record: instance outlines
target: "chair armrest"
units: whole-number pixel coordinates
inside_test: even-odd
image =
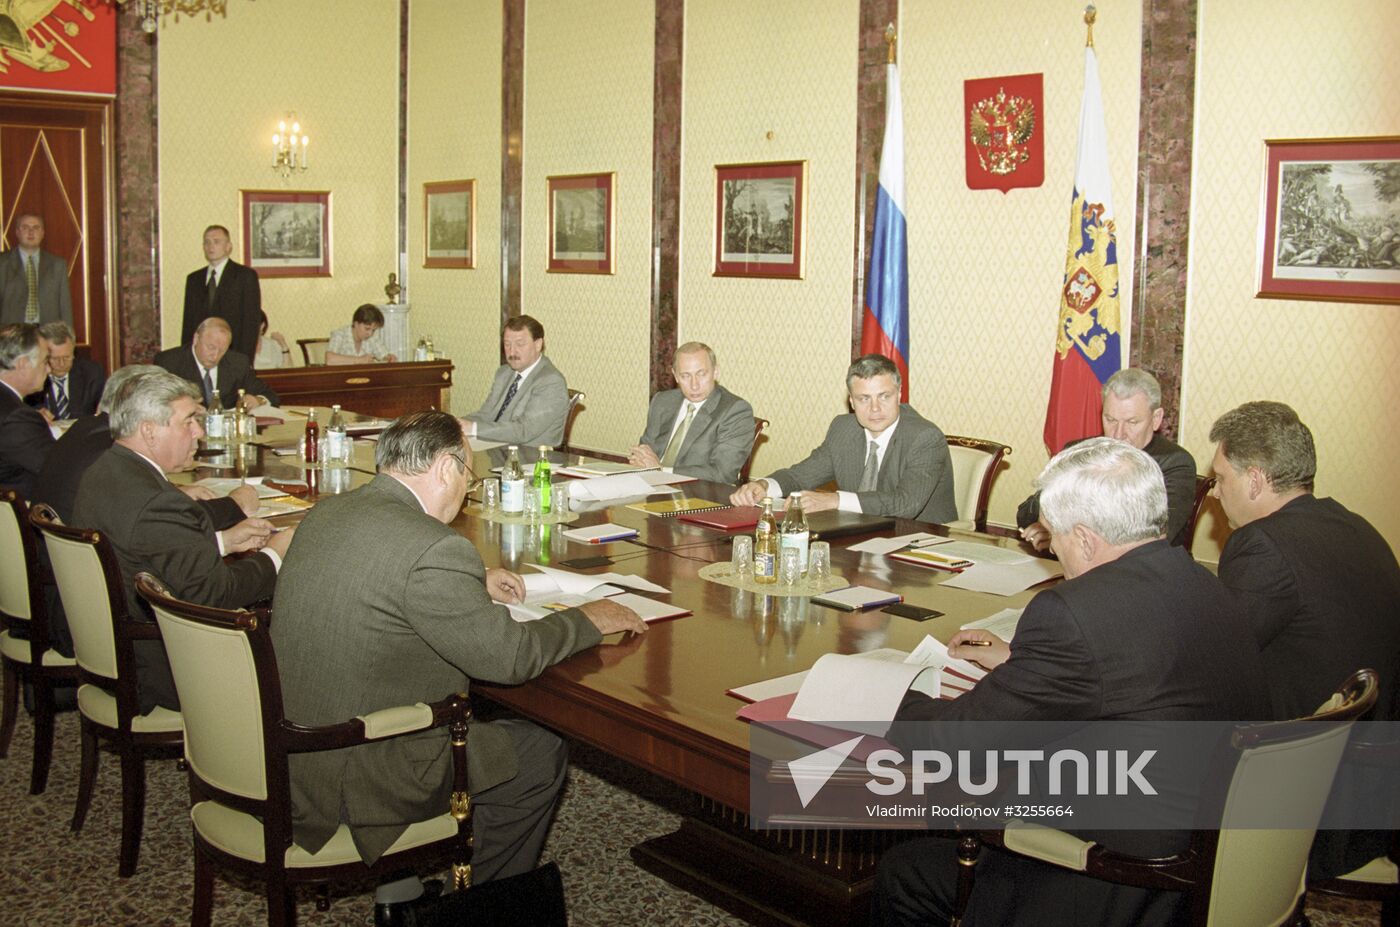
[[[1003,833],[1003,845],[1008,849],[1023,855],[1065,868],[1081,872],[1086,871],[1090,851],[1097,845],[1091,841],[1086,841],[1064,831],[1017,819],[1008,822]]]
[[[369,740],[374,740],[429,728],[433,726],[434,719],[432,707],[420,702],[410,706],[401,706],[379,710],[356,718],[364,725],[364,737]]]

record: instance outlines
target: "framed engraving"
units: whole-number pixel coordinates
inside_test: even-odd
[[[475,268],[475,179],[424,183],[424,268]]]
[[[331,230],[330,193],[326,191],[241,190],[242,255],[244,264],[257,270],[260,277],[331,277]]]
[[[717,165],[715,169],[715,276],[766,277],[798,279],[802,277],[805,228],[806,161],[790,161],[747,164]]]
[[[614,272],[614,173],[551,176],[547,178],[549,215],[547,272],[609,274]]]

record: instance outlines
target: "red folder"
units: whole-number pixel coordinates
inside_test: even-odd
[[[678,515],[675,520],[723,531],[737,531],[753,529],[757,524],[761,511],[757,506],[737,506],[723,509],[711,509]]]

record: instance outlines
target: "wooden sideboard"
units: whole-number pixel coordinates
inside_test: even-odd
[[[328,406],[339,404],[346,409],[377,417],[392,418],[406,413],[431,408],[444,409],[447,390],[452,386],[453,363],[446,359],[423,362],[300,367],[257,370],[257,376],[278,393],[282,405],[305,405]]]

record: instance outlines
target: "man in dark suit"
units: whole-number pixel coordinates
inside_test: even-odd
[[[53,321],[62,321],[72,326],[73,318],[67,265],[63,258],[41,250],[45,230],[42,218],[34,214],[21,214],[16,221],[16,247],[0,255],[0,325],[27,322],[38,324]]]
[[[27,499],[33,482],[55,442],[47,423],[40,413],[25,403],[25,397],[39,390],[47,373],[47,346],[40,336],[37,325],[22,323],[0,327],[0,489],[13,489]]]
[[[49,346],[48,377],[40,392],[28,399],[51,421],[70,420],[92,415],[96,410],[107,378],[100,365],[89,359],[75,357],[76,344],[73,332],[65,322],[57,321],[40,325],[40,335]]]
[[[487,397],[481,408],[463,418],[468,437],[523,446],[558,446],[562,444],[569,407],[568,391],[564,377],[544,355],[544,327],[528,314],[510,318],[503,329],[502,342],[506,363],[497,370]]]
[[[323,499],[302,523],[277,585],[272,626],[287,716],[298,723],[321,724],[400,705],[432,702],[466,689],[473,678],[498,683],[521,683],[615,631],[645,631],[636,613],[607,599],[560,611],[534,622],[516,622],[500,602],[519,601],[525,588],[519,576],[499,568],[486,569],[474,545],[447,525],[459,514],[471,474],[461,421],[439,410],[403,416],[381,434],[375,450],[379,473],[369,485],[347,495]],[[447,810],[452,766],[446,729],[435,729],[377,744],[292,757],[290,768],[295,841],[308,852],[319,851],[341,824],[348,824],[359,855],[372,865],[411,823],[437,816]],[[566,766],[564,746],[556,736],[526,721],[512,720],[472,724],[468,754],[475,826],[474,881],[527,872],[535,866]]]
[[[181,377],[162,371],[133,378],[111,414],[109,428],[116,443],[91,464],[80,482],[73,513],[74,525],[101,531],[108,536],[121,567],[129,612],[134,617],[150,617],[133,584],[136,573],[146,570],[161,579],[177,597],[198,604],[234,609],[270,597],[280,564],[295,528],[274,533],[271,523],[254,517],[219,532],[207,509],[171,484],[165,474],[189,468],[202,431],[199,391]],[[135,643],[141,712],[145,713],[157,706],[178,710],[178,699],[162,643],[155,640]],[[228,563],[222,556],[244,551],[257,553]]]
[[[739,487],[730,497],[734,505],[756,505],[766,496],[782,496],[801,490],[804,509],[809,513],[833,509],[946,524],[957,519],[951,461],[944,433],[909,406],[899,404],[901,377],[895,364],[879,354],[863,355],[849,367],[846,382],[853,413],[835,417],[822,444],[800,463]],[[814,491],[834,481],[838,492]]]
[[[983,630],[960,631],[949,641],[952,656],[976,661],[992,671],[969,692],[954,700],[934,700],[914,691],[905,697],[888,738],[905,752],[929,748],[934,723],[965,722],[966,741],[933,745],[961,750],[1006,749],[1007,744],[971,742],[1006,727],[995,722],[1192,721],[1249,721],[1264,718],[1268,710],[1261,663],[1244,620],[1218,579],[1165,540],[1166,496],[1158,467],[1144,452],[1109,438],[1093,438],[1059,453],[1040,476],[1042,517],[1052,530],[1052,543],[1069,579],[1038,594],[1025,609],[1010,644]],[[1180,895],[1115,886],[1025,857],[988,849],[980,857],[968,921],[1004,925],[1148,925],[1177,923]],[[933,839],[902,844],[883,858],[878,872],[876,904],[884,924],[947,924],[955,894],[958,868],[953,841]],[[1136,855],[1163,856],[1184,849],[1189,834],[1176,829],[1094,833],[1106,848]],[[1198,801],[1201,769],[1159,760],[1152,785],[1188,810]]]
[[[1143,450],[1157,462],[1163,475],[1168,501],[1167,537],[1173,545],[1183,545],[1186,541],[1185,530],[1194,500],[1196,472],[1195,461],[1188,451],[1158,433],[1164,418],[1160,386],[1153,374],[1138,368],[1126,368],[1111,375],[1102,388],[1102,416],[1104,435]],[[1049,541],[1048,531],[1040,519],[1039,494],[1033,494],[1018,507],[1016,520],[1023,538],[1039,550],[1047,549]]]
[[[702,343],[690,342],[678,347],[673,362],[673,374],[679,388],[656,393],[650,404],[646,427],[638,445],[629,450],[629,460],[634,466],[667,468],[676,473],[720,483],[734,484],[753,446],[754,432],[753,412],[749,403],[729,392],[716,382],[717,366],[712,348]]]
[[[190,273],[186,280],[181,345],[189,345],[198,327],[206,318],[217,317],[225,320],[231,329],[231,349],[248,358],[256,357],[261,315],[261,302],[259,278],[256,271],[229,259],[232,248],[230,233],[222,225],[211,225],[204,231],[203,248],[208,266]]]
[[[1317,461],[1312,434],[1293,409],[1281,402],[1247,402],[1217,419],[1209,435],[1217,444],[1212,466],[1217,482],[1213,490],[1234,530],[1223,549],[1218,576],[1242,606],[1261,650],[1276,719],[1309,715],[1355,670],[1369,666],[1380,673],[1380,698],[1368,720],[1393,721],[1400,717],[1400,568],[1388,543],[1366,520],[1330,498],[1319,498],[1312,494]],[[1309,879],[1327,878],[1345,873],[1384,853],[1389,834],[1319,830],[1310,862]]]
[[[279,395],[253,373],[248,357],[230,349],[231,329],[222,318],[212,317],[201,322],[191,343],[160,352],[154,359],[155,364],[190,381],[200,388],[202,399],[207,408],[217,392],[224,409],[232,409],[238,400],[238,390],[243,389],[245,411],[265,403],[278,405]]]

